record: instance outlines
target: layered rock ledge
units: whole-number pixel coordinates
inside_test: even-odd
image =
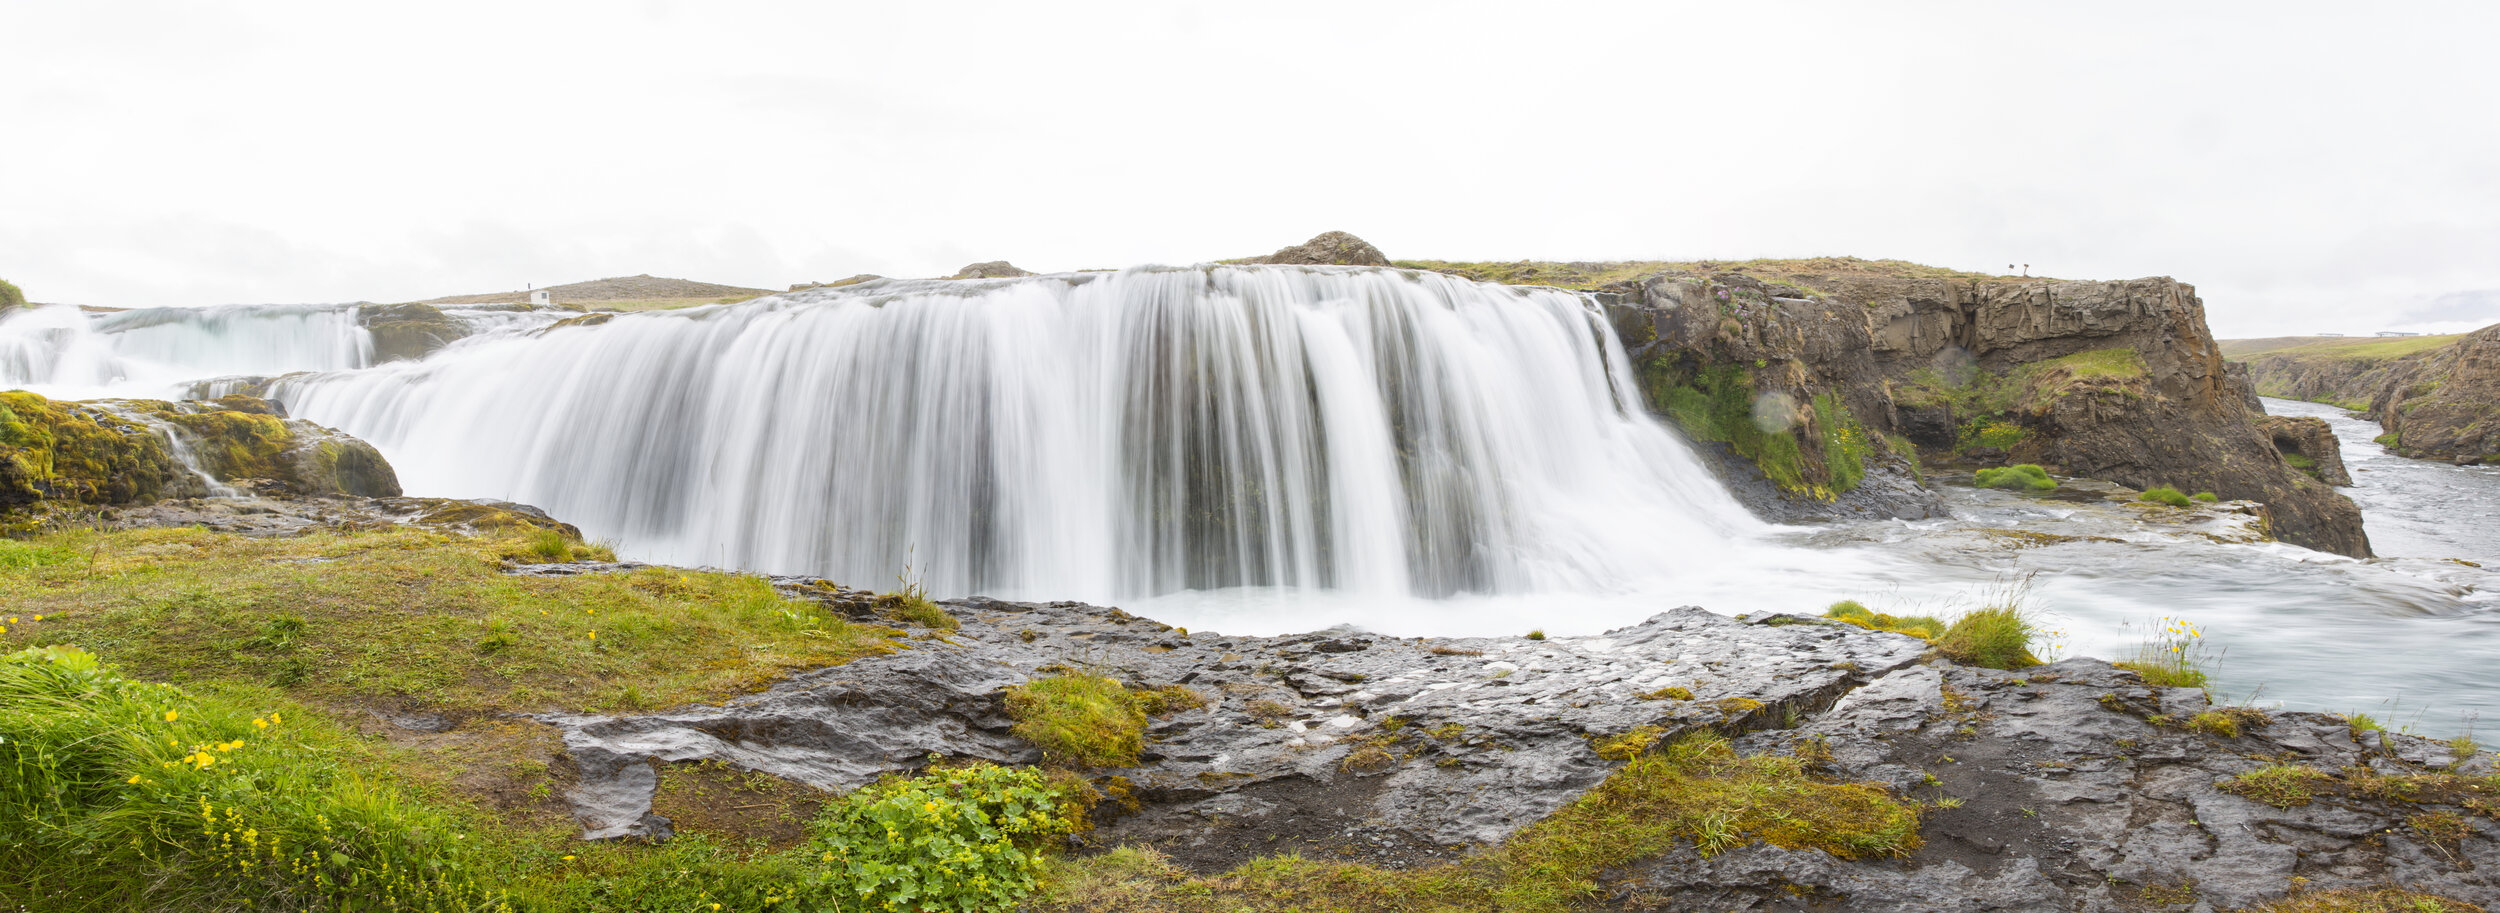
[[[2340,717],[2213,707],[2197,688],[2159,688],[2098,660],[2074,659],[2017,673],[1964,667],[1930,656],[1924,641],[1788,615],[1738,620],[1687,607],[1597,637],[1396,639],[1344,628],[1276,638],[1186,632],[1110,608],[972,599],[945,603],[962,624],[952,635],[926,630],[908,649],[794,677],[760,694],[722,704],[635,715],[550,715],[581,777],[569,796],[588,836],[666,838],[670,826],[649,804],[664,765],[715,762],[839,790],[948,757],[1031,764],[1042,754],[1012,733],[1005,689],[1070,665],[1142,688],[1182,685],[1206,700],[1154,720],[1137,767],[1090,772],[1114,796],[1084,846],[1146,845],[1206,873],[1282,852],[1400,867],[1457,859],[1501,840],[1602,782],[1614,768],[1595,743],[1639,728],[1738,735],[1741,751],[1799,754],[1834,779],[1875,782],[1924,806],[1924,847],[1905,859],[1845,861],[1818,851],[1751,845],[1704,856],[1689,845],[1606,874],[1608,910],[2091,911],[2166,909],[2164,897],[2217,909],[2255,903],[2293,890],[2400,884],[2482,904],[2500,901],[2500,834],[2489,753],[2460,757],[2442,742],[2353,729]],[[2273,768],[2307,771],[2298,805],[2249,791],[2233,778]],[[782,577],[783,589],[866,614],[865,594]]]

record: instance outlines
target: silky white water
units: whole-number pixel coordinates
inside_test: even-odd
[[[219,375],[275,375],[301,371],[334,371],[362,367],[372,360],[372,344],[354,306],[222,306],[206,308],[159,308],[90,315],[73,306],[56,305],[0,316],[0,387],[26,389],[63,400],[104,396],[178,398],[192,381]]]
[[[969,282],[884,282],[481,340],[417,363],[289,379],[271,390],[298,416],[339,427],[381,447],[412,491],[530,502],[650,560],[814,574],[879,587],[908,567],[934,591],[1098,600],[1257,586],[1393,597],[1609,589],[1706,565],[1758,526],[1642,408],[1629,362],[1593,304],[1567,292],[1486,286],[1431,274],[1349,269],[1207,267]]]

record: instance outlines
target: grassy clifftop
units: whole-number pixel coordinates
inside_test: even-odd
[[[2441,348],[2463,338],[2463,334],[2408,337],[2324,337],[2312,336],[2219,340],[2218,344],[2227,360],[2246,361],[2262,355],[2281,354],[2307,358],[2342,359],[2371,359],[2400,357]]]
[[[1823,292],[1800,277],[1928,279],[2027,282],[2026,277],[1969,272],[1891,259],[1870,260],[1854,257],[1815,257],[1807,258],[1730,260],[1565,262],[1532,260],[1467,262],[1432,260],[1392,260],[1396,267],[1442,272],[1479,281],[1579,289],[1589,289],[1660,273],[1708,276],[1735,274],[1796,286],[1802,291]]]

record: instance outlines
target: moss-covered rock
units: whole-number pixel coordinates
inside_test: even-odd
[[[359,322],[371,333],[375,363],[419,359],[444,346],[469,334],[466,325],[430,305],[411,303],[364,307],[359,314]]]
[[[27,392],[0,393],[0,509],[22,508],[43,501],[96,505],[138,505],[173,497],[194,497],[210,493],[203,474],[222,483],[257,482],[251,487],[268,494],[311,497],[341,495],[388,497],[401,493],[393,469],[371,445],[318,425],[284,418],[273,405],[251,397],[231,396],[217,403],[146,401],[58,402]]]
[[[0,392],[0,509],[20,508],[44,500],[100,505],[141,504],[164,497],[199,493],[200,485],[173,457],[164,440],[143,423],[88,404],[55,401],[24,391]]]
[[[28,302],[23,293],[17,286],[0,278],[0,311],[28,306]]]

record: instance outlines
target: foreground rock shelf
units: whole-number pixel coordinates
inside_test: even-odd
[[[799,676],[724,706],[625,716],[551,715],[581,776],[570,798],[590,837],[666,837],[670,823],[649,811],[659,764],[713,761],[839,790],[943,756],[1033,764],[1041,753],[1012,734],[1002,690],[1066,664],[1146,687],[1185,685],[1208,702],[1155,719],[1139,767],[1093,772],[1134,810],[1105,810],[1089,845],[1149,844],[1200,872],[1286,852],[1401,867],[1452,859],[1505,838],[1601,782],[1615,766],[1592,743],[1648,725],[1674,737],[1706,729],[1737,737],[1740,750],[1805,754],[1833,778],[1876,782],[1926,806],[1923,848],[1907,859],[1843,861],[1818,851],[1751,845],[1704,858],[1688,846],[1610,874],[1608,908],[1682,910],[2094,910],[2229,909],[2308,889],[2399,885],[2481,904],[2500,902],[2491,754],[2459,758],[2449,743],[2352,728],[2339,716],[2214,710],[2200,689],[2148,687],[2136,674],[2085,658],[2009,673],[1936,660],[1917,639],[1790,616],[1736,620],[1687,606],[1597,637],[1401,639],[1343,629],[1267,639],[1187,632],[1109,608],[972,599],[945,603],[963,626],[951,636],[926,631],[909,649]],[[2283,808],[2241,795],[2233,778],[2284,764],[2299,769],[2300,802]],[[865,613],[864,594],[785,577],[783,587]]]

